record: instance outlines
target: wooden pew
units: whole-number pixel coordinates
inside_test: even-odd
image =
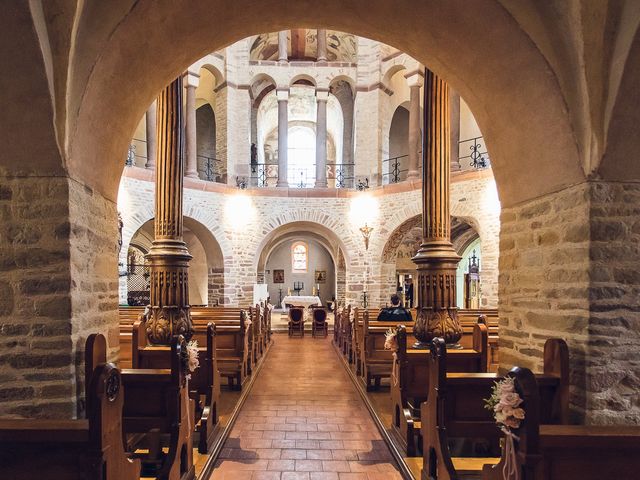
[[[480,438],[489,442],[493,450],[497,452],[501,432],[496,425],[492,412],[486,410],[484,400],[490,397],[494,383],[503,378],[493,373],[447,373],[447,364],[450,356],[442,339],[434,339],[429,360],[429,393],[427,401],[421,404],[423,447],[423,479],[436,478],[440,480],[457,479],[467,475],[479,478],[484,464],[496,464],[500,457],[456,457],[450,453],[451,439],[463,439]],[[549,339],[544,346],[544,373],[536,375],[541,402],[539,408],[534,409],[545,424],[566,424],[568,420],[569,365],[567,343],[559,339]]]
[[[405,326],[400,326],[396,337],[398,346],[397,357],[397,378],[391,380],[392,431],[399,442],[406,451],[408,457],[412,457],[421,454],[421,421],[420,404],[426,400],[430,390],[429,383],[431,362],[429,362],[430,351],[407,348],[407,332]],[[479,323],[474,326],[472,349],[452,349],[447,352],[447,372],[464,372],[483,373],[487,371],[488,336],[486,324]]]
[[[378,388],[382,378],[389,378],[391,374],[392,356],[391,351],[384,351],[385,334],[389,327],[394,328],[398,325],[388,322],[371,321],[367,314],[363,315],[362,340],[362,347],[363,353],[360,358],[362,365],[361,369],[364,382],[369,390]],[[498,365],[491,362],[497,362],[498,337],[497,314],[491,319],[472,314],[473,310],[464,310],[459,317],[463,333],[459,345],[465,349],[473,349],[473,335],[474,329],[480,318],[487,326],[489,343],[487,353],[488,359],[492,359],[488,364],[487,371],[497,371]],[[408,342],[414,343],[413,330],[413,323],[407,323]],[[412,310],[412,317],[415,321],[415,310]],[[375,382],[373,386],[371,381]]]
[[[138,480],[140,476],[140,461],[132,458],[126,453],[123,445],[122,412],[124,401],[124,390],[119,370],[112,364],[106,363],[106,348],[101,357],[102,361],[93,366],[85,379],[87,395],[87,420],[66,420],[0,419],[0,478],[10,480],[79,480],[90,479],[113,480]],[[95,348],[89,344],[87,350]],[[96,352],[88,352],[93,356]]]
[[[520,439],[514,442],[515,450],[516,470],[521,480],[599,480],[603,479],[630,480],[640,478],[640,427],[632,426],[544,425],[538,412],[543,413],[544,401],[540,396],[539,381],[529,369],[515,367],[508,375],[514,378],[516,390],[524,401],[522,407],[525,411],[525,417],[520,426],[514,433]],[[482,472],[482,480],[502,480],[505,461],[504,455],[496,466],[485,465]],[[507,480],[514,480],[515,476],[506,476]]]
[[[124,431],[131,449],[142,447],[148,448],[149,454],[143,457],[143,473],[155,475],[158,480],[189,480],[195,478],[195,469],[193,463],[193,429],[194,405],[188,393],[186,340],[181,336],[175,336],[172,341],[170,353],[170,369],[150,368],[122,369],[122,380],[127,392],[123,409],[123,419]],[[160,435],[168,436],[168,453],[162,453]],[[166,347],[149,347],[157,349],[166,349]],[[161,352],[165,357],[167,352]]]
[[[248,364],[249,359],[246,314],[243,309],[235,307],[192,307],[191,312],[192,320],[196,333],[200,331],[204,338],[208,323],[214,323],[216,327],[216,356],[220,374],[227,379],[231,388],[240,389],[244,383],[250,371]],[[121,353],[120,362],[121,366],[126,367],[132,366],[131,350],[132,351],[133,324],[144,311],[144,307],[120,307],[119,311],[120,323],[120,349]]]
[[[195,326],[193,338],[198,342],[199,361],[200,365],[191,375],[189,382],[189,395],[195,404],[194,418],[192,424],[198,434],[198,451],[203,454],[208,452],[214,441],[214,432],[218,419],[218,408],[221,382],[216,355],[216,326],[210,322],[203,331],[200,325]],[[148,345],[145,330],[145,323],[141,321],[135,321],[133,333],[132,356],[133,369],[166,369],[171,368],[172,355],[169,347]]]

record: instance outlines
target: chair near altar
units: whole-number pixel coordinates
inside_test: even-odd
[[[293,306],[288,309],[288,332],[290,337],[299,334],[302,338],[304,335],[304,307]]]
[[[322,334],[326,338],[328,334],[327,312],[325,308],[319,307],[311,307],[312,311],[312,336],[315,337]]]

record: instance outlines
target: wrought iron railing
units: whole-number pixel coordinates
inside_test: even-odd
[[[126,166],[144,166],[147,162],[146,144],[146,140],[144,140],[133,138],[129,146],[125,163]],[[141,150],[145,154],[140,154]]]
[[[131,306],[145,306],[150,304],[150,268],[148,265],[132,264],[127,264],[126,270],[127,290],[127,303]]]
[[[341,188],[354,188],[355,175],[354,174],[354,164],[327,163],[327,179],[330,187]],[[258,188],[271,187],[276,187],[278,176],[278,164],[277,163],[256,163],[251,165],[251,173],[250,186]],[[294,188],[313,188],[315,184],[315,164],[306,164],[303,166],[289,165],[289,187]]]
[[[217,158],[203,155],[197,155],[199,167],[199,175],[201,179],[207,181],[224,183],[222,168],[223,164],[222,160]]]
[[[355,169],[353,163],[348,164],[340,163],[327,163],[327,178],[330,180],[335,180],[335,188],[353,188],[355,177]]]
[[[278,167],[277,163],[255,163],[251,165],[251,178],[250,183],[252,187],[262,188],[269,187],[275,187],[277,182],[278,174]]]
[[[388,184],[397,183],[405,179],[407,174],[408,170],[407,168],[403,168],[402,163],[402,159],[408,158],[408,155],[403,155],[383,160],[383,175],[382,173],[383,184]]]
[[[311,164],[306,163],[302,165],[290,164],[288,166],[288,174],[289,186],[295,188],[313,188],[315,185],[315,163]]]
[[[459,141],[459,161],[463,169],[467,166],[477,169],[483,169],[490,166],[490,159],[482,136],[465,140]],[[470,155],[462,155],[463,153],[469,151]]]

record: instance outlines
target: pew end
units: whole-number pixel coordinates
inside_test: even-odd
[[[121,374],[115,365],[103,362],[106,357],[106,341],[102,335],[93,335],[88,339],[85,355],[87,359],[85,384],[87,399],[87,420],[36,420],[32,419],[0,420],[0,479],[24,480],[36,478],[44,480],[80,480],[90,478],[106,480],[139,480],[141,465],[139,460],[130,458],[124,448],[122,412],[124,401],[124,391]]]

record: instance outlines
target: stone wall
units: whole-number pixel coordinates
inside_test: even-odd
[[[224,268],[213,268],[209,270],[208,279],[208,298],[209,306],[224,305]]]
[[[3,178],[0,184],[0,219],[3,229],[0,239],[0,352],[0,416],[70,418],[83,413],[83,355],[86,336],[90,333],[99,332],[107,335],[110,347],[117,347],[117,273],[113,260],[117,252],[117,223],[115,205],[81,185],[64,177],[44,178]]]
[[[72,398],[74,378],[71,314],[71,297],[69,292],[71,283],[69,237],[69,186],[66,178],[5,178],[0,182],[0,221],[3,227],[0,236],[0,355],[0,416],[57,417],[72,417],[77,410]]]
[[[640,422],[640,363],[636,359],[640,341],[637,259],[640,239],[637,216],[640,209],[640,187],[636,184],[617,184],[594,182],[581,184],[502,211],[500,251],[500,355],[502,368],[519,365],[541,370],[543,345],[548,337],[566,338],[570,349],[571,375],[571,407],[575,419],[592,423]]]
[[[396,228],[407,220],[421,213],[421,192],[417,183],[413,187],[409,184],[372,189],[370,194],[378,204],[378,214],[369,225],[374,228],[369,249],[365,251],[361,234],[351,218],[351,205],[355,196],[306,197],[306,191],[294,189],[285,192],[272,189],[258,189],[240,193],[236,190],[189,180],[185,190],[185,215],[199,222],[209,230],[221,247],[224,260],[224,305],[250,305],[252,295],[252,287],[257,279],[257,260],[262,249],[279,228],[295,222],[305,222],[327,228],[345,254],[344,298],[355,304],[360,304],[366,275],[370,304],[381,305],[388,300],[388,274],[383,271],[381,260],[385,244]],[[451,198],[451,214],[465,219],[474,225],[481,238],[483,246],[483,294],[487,307],[495,307],[497,303],[497,251],[499,228],[499,206],[493,180],[485,174],[456,178],[452,185]],[[124,202],[120,208],[124,220],[123,251],[127,249],[132,236],[142,224],[153,217],[153,186],[150,175],[137,169],[128,169],[121,185],[119,201]],[[338,295],[344,290],[339,286]]]

